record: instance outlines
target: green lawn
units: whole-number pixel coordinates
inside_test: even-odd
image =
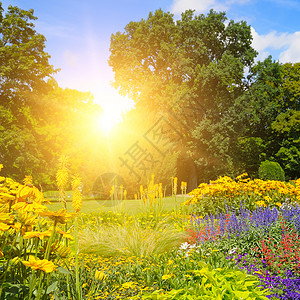
[[[85,213],[96,212],[100,210],[106,212],[110,211],[119,212],[125,212],[129,214],[134,215],[143,212],[145,208],[142,200],[119,200],[115,201],[109,200],[83,200],[81,212]],[[175,201],[174,197],[167,197],[162,199],[161,203],[162,209],[170,211],[178,207],[179,209],[180,203],[184,202],[187,198],[182,196],[177,196]],[[50,210],[54,211],[58,210],[62,208],[62,204],[56,201],[48,206]],[[67,210],[70,212],[74,212],[72,205],[72,202],[67,202]]]

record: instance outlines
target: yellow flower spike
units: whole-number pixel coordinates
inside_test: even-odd
[[[47,273],[48,273],[52,272],[56,270],[56,266],[50,261],[45,259],[41,260],[30,255],[29,257],[29,261],[22,261],[22,263],[26,266],[31,268],[34,270],[41,270]]]
[[[32,185],[32,176],[28,175],[26,175],[23,181],[24,185]]]
[[[66,162],[61,162],[61,165],[59,169],[56,174],[56,178],[57,184],[59,188],[59,189],[63,189],[67,185],[69,177],[68,171],[66,167]]]

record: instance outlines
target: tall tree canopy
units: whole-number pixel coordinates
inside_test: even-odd
[[[115,74],[115,87],[123,94],[129,95],[140,105],[146,107],[155,113],[176,116],[186,148],[181,149],[184,157],[188,154],[198,166],[198,175],[201,180],[210,179],[220,175],[236,175],[240,172],[247,171],[255,177],[260,163],[267,158],[279,162],[285,170],[288,178],[295,178],[299,176],[300,163],[299,158],[299,64],[281,64],[270,57],[262,62],[254,63],[257,52],[251,47],[252,39],[250,27],[244,21],[236,22],[227,19],[225,13],[212,11],[205,15],[197,15],[191,10],[184,12],[176,22],[172,14],[158,10],[149,14],[147,19],[129,23],[123,32],[118,32],[111,37],[110,57],[109,62]]]
[[[40,95],[52,86],[47,81],[55,72],[54,68],[49,63],[49,55],[44,51],[46,38],[35,31],[33,21],[37,19],[33,14],[33,10],[26,11],[17,7],[9,6],[5,13],[0,1],[0,111],[0,159],[6,164],[8,168],[12,167],[16,170],[10,175],[23,174],[27,171],[27,167],[39,164],[40,153],[37,149],[37,145],[31,130],[27,126],[27,121],[30,117],[30,100],[33,95]]]
[[[45,50],[45,44],[46,40],[44,36],[36,32],[34,22],[37,18],[33,14],[33,10],[26,11],[10,5],[5,13],[0,1],[0,162],[6,165],[1,174],[21,180],[27,175],[32,175],[36,181],[44,186],[44,188],[55,187],[55,175],[58,159],[61,154],[68,154],[72,156],[73,164],[80,167],[88,155],[86,151],[87,147],[86,142],[87,134],[95,124],[91,124],[92,116],[100,113],[99,106],[93,105],[91,94],[67,89],[61,89],[52,77],[57,70],[49,63],[50,56]]]
[[[49,64],[49,54],[45,52],[45,37],[35,31],[33,21],[37,19],[33,14],[33,10],[26,11],[10,5],[5,13],[0,1],[0,88],[1,102],[2,104],[19,106],[26,103],[24,93],[35,91],[39,91],[48,87],[47,81],[55,72],[53,66]],[[19,101],[13,102],[14,98],[18,98]]]
[[[249,171],[255,174],[261,161],[265,159],[270,159],[279,162],[284,169],[289,180],[300,176],[300,95],[299,91],[300,85],[300,63],[290,64],[292,63],[281,64],[268,57],[263,62],[259,62],[252,68],[250,77],[251,85],[247,92],[243,96],[243,110],[244,114],[243,123],[243,134],[238,140],[235,156],[245,168],[248,167]]]
[[[136,22],[130,22],[125,28],[125,32],[113,34],[111,38],[110,57],[109,62],[115,73],[115,87],[119,89],[121,93],[127,94],[140,104],[158,113],[165,113],[172,110],[186,127],[184,134],[194,145],[188,149],[203,172],[206,169],[227,172],[230,158],[229,147],[236,132],[240,127],[241,120],[232,116],[241,106],[235,101],[247,88],[244,76],[244,68],[250,68],[257,53],[251,46],[252,38],[250,28],[245,22],[228,21],[224,13],[219,13],[211,10],[207,15],[195,15],[193,11],[189,10],[183,13],[180,20],[175,21],[172,14],[158,10],[154,13],[150,13],[147,19]]]

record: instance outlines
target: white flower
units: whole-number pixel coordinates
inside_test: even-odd
[[[228,254],[230,254],[230,255],[235,253],[237,249],[238,248],[234,248],[230,250],[229,249]]]
[[[189,245],[190,249],[193,249],[197,247],[197,245],[195,244],[191,244],[193,245]]]
[[[187,250],[189,247],[190,246],[188,242],[184,242],[186,243],[181,244],[179,249],[182,250]]]

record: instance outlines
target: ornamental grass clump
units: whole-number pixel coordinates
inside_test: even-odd
[[[95,253],[107,256],[114,256],[118,255],[131,256],[133,255],[139,257],[166,252],[178,247],[186,238],[185,232],[176,230],[173,225],[167,222],[167,220],[159,222],[154,228],[150,227],[145,227],[137,220],[132,219],[132,222],[127,222],[121,226],[119,224],[115,224],[100,226],[86,226],[83,230],[79,232],[79,244],[80,252],[87,253]]]

